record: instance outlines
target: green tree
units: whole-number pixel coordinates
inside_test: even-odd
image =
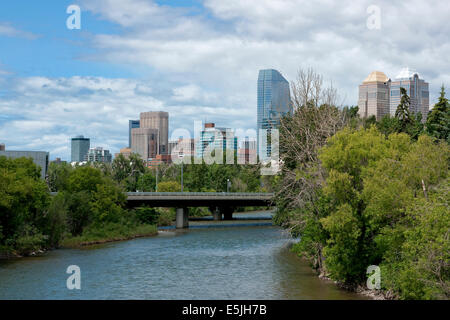
[[[400,90],[401,97],[400,104],[398,105],[395,113],[395,117],[400,120],[400,125],[404,133],[406,131],[406,127],[412,122],[411,118],[410,107],[410,97],[409,97],[405,88],[401,87]]]
[[[165,181],[167,182],[162,182],[158,183],[158,192],[180,192],[181,190],[181,184],[175,181]]]
[[[426,125],[426,129],[427,133],[436,138],[445,140],[450,144],[450,104],[447,98],[445,98],[445,91],[444,86],[442,86],[440,95],[438,103],[436,103],[432,110],[428,115]]]

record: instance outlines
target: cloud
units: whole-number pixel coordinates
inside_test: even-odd
[[[439,84],[442,80],[448,80],[448,67],[450,63],[448,36],[450,29],[447,19],[446,4],[439,1],[426,2],[413,0],[405,4],[386,0],[376,2],[381,11],[381,30],[369,30],[366,25],[369,15],[366,11],[373,1],[337,1],[326,0],[314,1],[292,0],[207,0],[203,1],[204,11],[198,14],[186,14],[186,10],[159,5],[152,1],[132,0],[103,0],[95,2],[85,1],[85,7],[103,18],[121,25],[124,31],[119,34],[97,34],[92,43],[100,52],[97,58],[120,64],[141,65],[173,79],[178,79],[187,86],[207,87],[224,94],[215,96],[219,100],[233,95],[235,101],[247,100],[242,107],[250,108],[255,106],[255,88],[258,69],[272,67],[280,70],[289,80],[293,80],[299,67],[313,67],[323,74],[339,89],[347,104],[357,104],[357,85],[373,70],[382,70],[392,78],[405,64],[414,67],[431,83],[432,98],[437,96]]]
[[[20,30],[13,27],[8,23],[2,22],[0,22],[0,36],[15,37],[23,38],[31,40],[37,39],[39,36],[29,32]]]
[[[192,132],[195,120],[204,121],[204,117],[218,119],[236,126],[240,122],[233,122],[233,118],[243,114],[239,107],[227,108],[205,103],[214,95],[197,87],[191,86],[175,88],[172,92],[168,91],[165,101],[153,96],[153,84],[143,80],[127,79],[114,79],[98,77],[83,77],[75,76],[68,78],[57,78],[37,77],[19,78],[9,84],[8,96],[0,101],[0,136],[8,149],[43,150],[50,151],[51,158],[60,157],[70,160],[70,138],[80,134],[91,138],[91,146],[102,146],[114,153],[128,144],[128,120],[139,118],[140,112],[165,110],[169,112],[170,131],[184,127]],[[189,104],[191,99],[204,105]]]
[[[55,78],[38,77],[20,78],[10,84],[8,96],[0,101],[0,137],[9,137],[7,143],[12,146],[47,149],[59,156],[68,157],[69,138],[80,133],[93,138],[93,144],[109,148],[114,152],[128,143],[128,119],[136,119],[141,111],[164,110],[170,112],[170,130],[180,127],[191,128],[194,119],[213,121],[219,125],[246,130],[256,128],[256,84],[259,69],[276,68],[289,80],[294,80],[299,67],[313,67],[337,88],[345,104],[353,105],[357,104],[358,86],[373,69],[383,71],[390,77],[394,77],[404,65],[416,69],[431,85],[430,103],[436,100],[442,83],[449,85],[450,47],[447,3],[440,1],[412,0],[406,3],[387,0],[372,1],[292,0],[204,0],[200,8],[170,7],[170,2],[159,2],[143,0],[79,0],[82,10],[91,12],[94,17],[114,23],[117,27],[101,33],[93,33],[89,44],[91,48],[81,58],[139,70],[140,79],[111,79],[99,77],[83,77]],[[381,29],[367,29],[367,8],[375,3],[381,10]],[[14,34],[8,25],[0,24],[0,34]],[[41,128],[36,122],[42,121]]]

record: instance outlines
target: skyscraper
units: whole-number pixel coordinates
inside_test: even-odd
[[[267,129],[278,128],[281,118],[287,114],[292,112],[289,83],[277,70],[271,69],[259,70],[257,90],[257,128],[258,150],[258,154],[270,156],[271,151],[269,146],[263,146],[264,150],[259,151],[259,146],[261,137],[259,135],[259,129]]]
[[[131,138],[132,133],[131,135],[131,130],[134,128],[140,128],[140,120],[129,120],[129,143],[128,147],[131,148],[131,142],[132,136]]]
[[[410,98],[410,111],[414,113],[422,113],[422,121],[426,121],[429,109],[429,84],[422,79],[419,78],[419,74],[406,67],[399,73],[391,83],[390,94],[390,114],[394,116],[401,99],[400,92],[401,87],[405,88]]]
[[[158,145],[157,154],[164,154],[162,155],[168,154],[168,122],[169,114],[166,112],[159,111],[155,112],[144,112],[140,114],[140,128],[151,129],[155,129],[159,131],[158,138]]]
[[[419,74],[410,70],[409,68],[403,68],[394,80],[389,79],[383,72],[377,71],[372,72],[363,82],[359,87],[358,112],[361,117],[369,117],[374,115],[378,121],[385,115],[389,114],[394,116],[401,99],[400,90],[401,87],[405,88],[410,99],[410,111],[413,113],[421,113],[423,122],[425,123],[429,109],[429,84],[422,79],[419,78]]]
[[[385,115],[389,113],[389,100],[390,80],[383,72],[377,71],[373,71],[363,82],[359,87],[359,96],[358,105],[359,109],[358,112],[360,116],[366,118],[374,115],[378,121]]]
[[[226,150],[230,150],[237,151],[238,147],[237,137],[235,137],[233,132],[230,128],[216,127],[214,123],[205,123],[204,128],[200,133],[200,137],[195,150],[198,158],[202,158],[207,150],[208,146],[210,151],[220,149],[226,154]]]
[[[82,162],[87,154],[90,148],[90,139],[88,138],[83,138],[85,137],[81,135],[71,139],[71,162]]]
[[[132,128],[132,146],[131,150],[132,152],[140,155],[144,161],[148,162],[149,158],[155,158],[158,153],[159,147],[159,131],[156,129],[150,129],[140,127],[142,128]]]

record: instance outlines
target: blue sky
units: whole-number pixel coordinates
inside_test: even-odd
[[[437,98],[441,84],[450,84],[449,10],[444,2],[411,0],[407,3],[387,1],[340,1],[322,0],[314,1],[292,0],[158,0],[81,0],[75,1],[53,0],[31,1],[17,0],[0,3],[0,141],[10,149],[43,150],[50,151],[52,159],[59,157],[68,160],[70,156],[70,137],[81,134],[90,137],[92,145],[108,148],[114,153],[127,145],[128,119],[138,118],[141,111],[168,110],[171,133],[176,128],[192,129],[194,120],[205,120],[236,129],[244,135],[252,135],[256,125],[256,81],[259,68],[277,68],[290,81],[295,80],[297,69],[312,67],[337,88],[343,104],[356,105],[359,84],[372,70],[380,70],[392,78],[405,66],[413,68],[430,83],[431,103]],[[72,4],[80,5],[82,30],[66,29],[67,7]],[[371,31],[366,24],[368,16],[367,9],[372,3],[380,7],[381,29]]]

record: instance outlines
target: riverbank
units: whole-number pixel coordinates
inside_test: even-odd
[[[86,246],[106,243],[111,242],[124,241],[133,239],[137,238],[154,236],[158,234],[158,230],[156,225],[151,225],[143,224],[145,225],[140,225],[132,229],[124,229],[120,230],[115,229],[112,230],[107,228],[99,230],[98,229],[92,230],[87,230],[82,236],[72,237],[67,238],[62,240],[60,247],[65,248],[76,248]]]

